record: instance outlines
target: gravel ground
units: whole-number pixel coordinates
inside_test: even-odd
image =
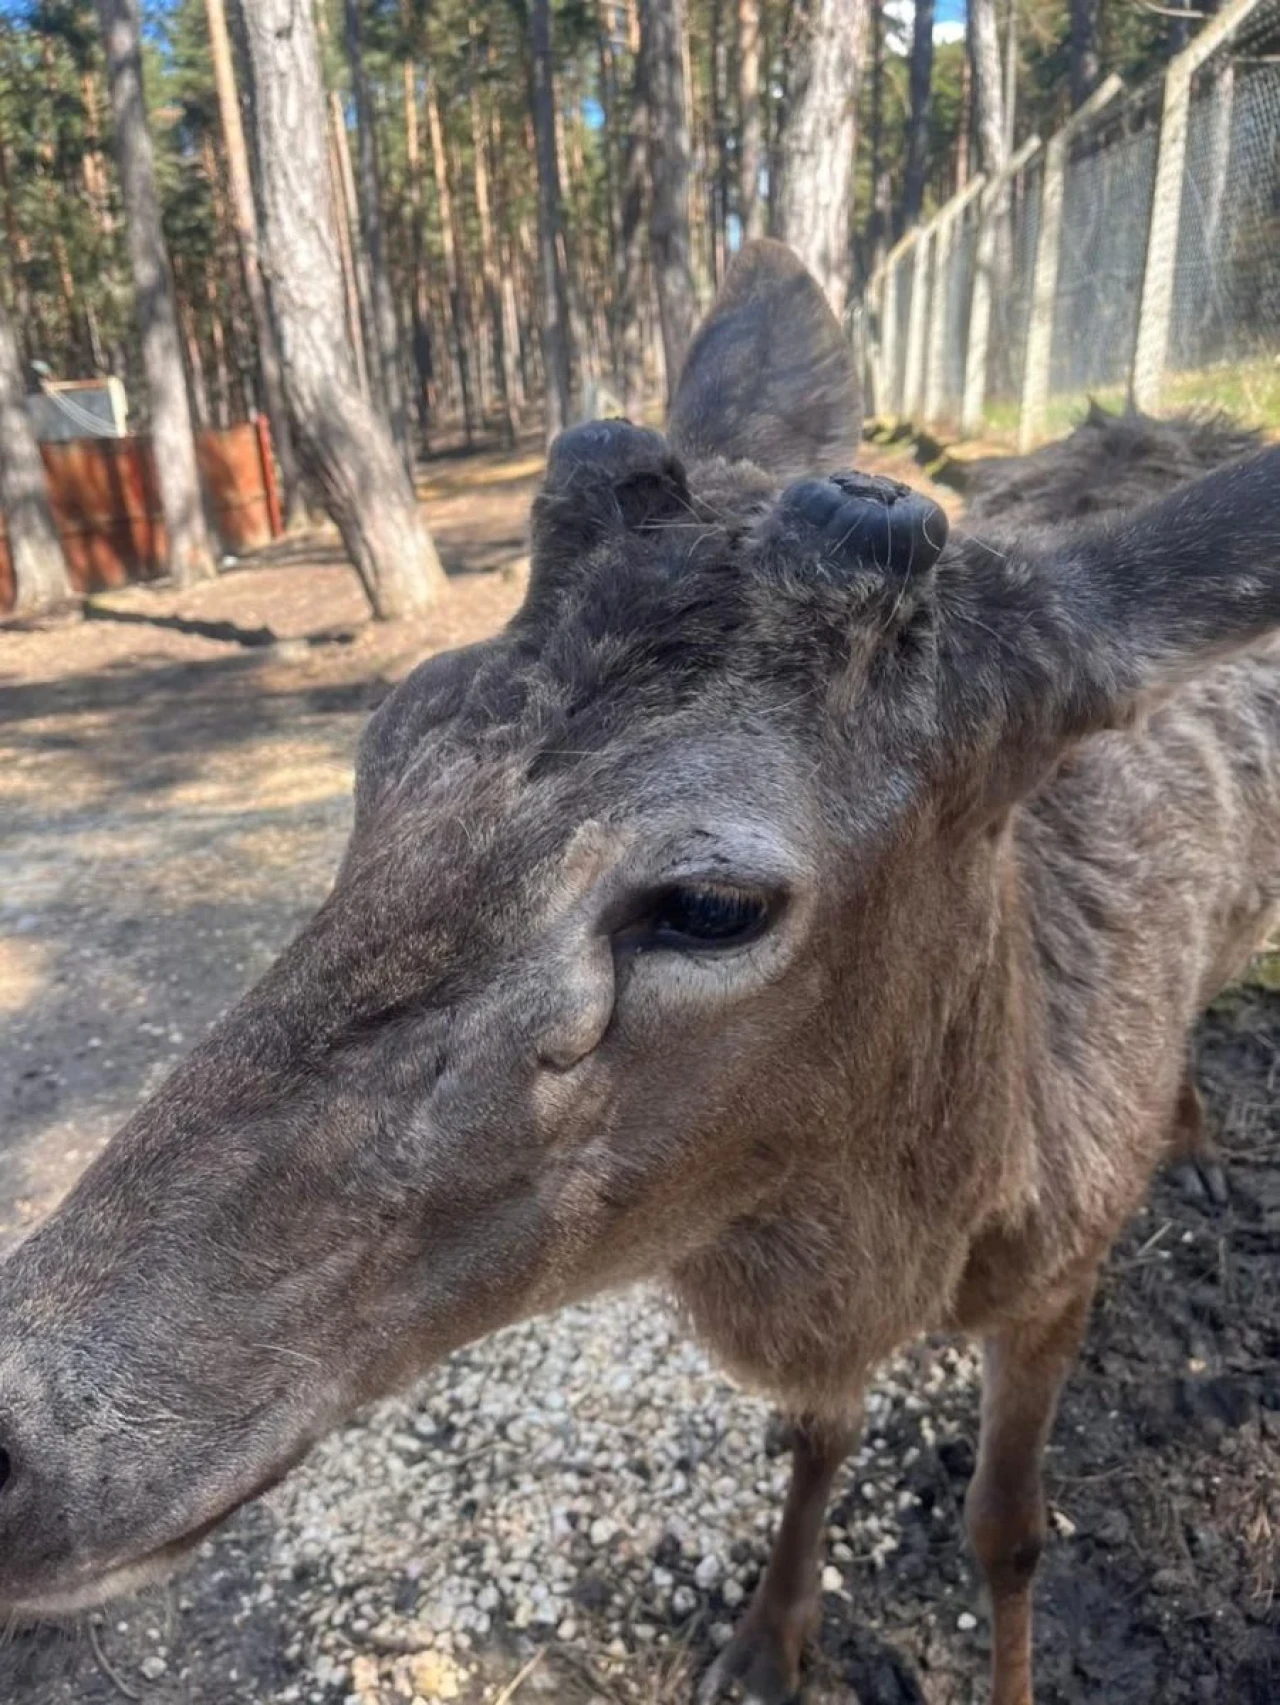
[[[452,1358],[406,1396],[381,1405],[329,1439],[268,1499],[239,1513],[173,1584],[64,1628],[21,1629],[0,1651],[0,1700],[26,1705],[100,1705],[126,1697],[163,1705],[381,1705],[414,1700],[498,1704],[543,1697],[578,1705],[674,1705],[727,1634],[761,1569],[787,1480],[785,1444],[766,1403],[732,1388],[682,1335],[657,1295],[634,1292],[514,1327]],[[529,468],[490,457],[452,471],[438,502],[454,531],[453,565],[512,571],[461,576],[448,612],[396,633],[365,627],[348,573],[321,549],[189,594],[131,592],[116,607],[132,619],[0,637],[0,1243],[43,1214],[132,1105],[270,958],[323,893],[346,831],[351,750],[368,708],[417,654],[491,630],[516,601]],[[1113,1259],[1050,1454],[1053,1532],[1040,1595],[1041,1705],[1259,1705],[1280,1700],[1280,1627],[1275,1610],[1280,1501],[1280,997],[1256,987],[1225,1001],[1202,1032],[1201,1075],[1229,1152],[1232,1202],[1222,1214],[1182,1200],[1163,1182]],[[836,1486],[824,1556],[824,1623],[805,1698],[879,1705],[974,1705],[985,1696],[986,1618],[959,1521],[976,1438],[978,1361],[967,1344],[916,1345],[881,1371],[869,1400],[867,1438]],[[227,619],[291,642],[255,651],[205,629]]]
[[[372,1421],[334,1436],[276,1496],[272,1564],[307,1582],[302,1593],[323,1654],[281,1699],[321,1700],[346,1678],[368,1699],[375,1678],[401,1690],[417,1664],[465,1692],[486,1667],[475,1659],[495,1631],[555,1638],[561,1661],[546,1670],[561,1693],[569,1675],[632,1696],[675,1683],[692,1640],[719,1647],[753,1586],[787,1483],[788,1459],[766,1405],[728,1385],[682,1334],[657,1297],[639,1292],[515,1327],[452,1359],[409,1400],[382,1406]],[[906,1359],[885,1369],[869,1400],[867,1440],[848,1466],[857,1494],[832,1526],[824,1587],[844,1598],[846,1572],[881,1569],[899,1547],[899,1516],[921,1504],[901,1478],[914,1459],[888,1449],[905,1416],[915,1416],[924,1443],[934,1442],[924,1400],[945,1382],[973,1387],[979,1367],[971,1352],[947,1349],[918,1377]],[[960,1611],[961,1632],[975,1630],[977,1619]],[[389,1655],[423,1649],[431,1659]]]

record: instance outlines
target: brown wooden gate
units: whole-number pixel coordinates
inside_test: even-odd
[[[164,568],[166,545],[150,439],[140,437],[83,439],[40,445],[54,520],[63,545],[73,586],[82,593],[158,577]],[[223,550],[237,554],[265,545],[282,532],[282,520],[267,423],[262,417],[224,430],[205,430],[195,436],[200,469]],[[13,608],[15,589],[4,519],[0,514],[0,614]]]

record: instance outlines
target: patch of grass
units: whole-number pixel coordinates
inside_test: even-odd
[[[984,409],[984,433],[996,438],[1016,441],[1019,425],[1021,409],[1018,399],[1009,399],[988,402]]]
[[[1160,413],[1222,410],[1246,425],[1256,426],[1271,434],[1280,434],[1280,355],[1268,355],[1194,371],[1165,375]],[[1046,405],[1044,441],[1066,435],[1085,416],[1090,400],[1113,410],[1125,407],[1126,385],[1119,383],[1050,397]],[[988,400],[984,410],[983,437],[1016,445],[1021,409],[1019,398]]]
[[[1237,363],[1225,364],[1197,372],[1168,375],[1164,388],[1164,403],[1168,409],[1211,408],[1223,409],[1244,423],[1260,427],[1270,432],[1280,432],[1280,356],[1275,355]]]
[[[1269,948],[1256,956],[1239,980],[1246,986],[1271,992],[1280,992],[1280,946]]]

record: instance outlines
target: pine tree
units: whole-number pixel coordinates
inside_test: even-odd
[[[907,133],[905,179],[902,200],[902,226],[910,226],[918,221],[922,211],[929,151],[933,61],[934,0],[915,0],[910,66],[910,104]]]
[[[669,395],[674,390],[697,320],[697,300],[692,269],[689,196],[689,141],[684,78],[685,26],[683,0],[640,0],[641,51],[645,65],[646,94],[650,120],[648,149],[651,184],[650,235]]]
[[[152,144],[144,105],[140,19],[137,0],[98,0],[106,54],[116,156],[122,192],[138,320],[149,394],[157,483],[165,522],[169,573],[183,587],[213,576],[216,570],[205,520],[181,343],[172,269],[162,227]]]
[[[382,191],[376,119],[372,88],[365,68],[361,0],[344,0],[346,44],[357,118],[358,166],[358,220],[369,276],[369,305],[372,352],[378,369],[378,392],[390,431],[411,473],[413,462],[406,403],[399,360],[399,328],[389,274],[382,214]]]
[[[241,266],[253,321],[263,393],[280,471],[285,511],[291,521],[301,518],[302,500],[293,433],[284,396],[278,341],[262,276],[255,204],[224,0],[205,0],[211,55]]]
[[[363,582],[375,614],[386,619],[406,614],[437,597],[445,584],[439,562],[397,448],[385,424],[361,392],[347,338],[342,276],[335,226],[341,211],[333,205],[328,168],[324,92],[315,28],[310,9],[291,0],[256,0],[244,13],[254,79],[257,142],[261,173],[264,247],[280,327],[286,389],[304,457]]]
[[[0,304],[0,509],[3,513],[16,590],[15,607],[20,615],[54,606],[72,595],[66,563],[50,510],[44,468],[31,419],[26,409],[22,361],[13,327],[6,310]]]
[[[788,113],[782,139],[780,192],[777,210],[778,233],[795,249],[824,289],[837,316],[843,314],[850,283],[850,230],[856,117],[869,0],[813,0],[802,23],[791,66]]]
[[[569,309],[563,257],[563,222],[559,166],[557,157],[553,51],[550,0],[532,0],[530,11],[531,47],[531,99],[537,163],[538,201],[538,247],[540,268],[543,362],[546,391],[545,414],[548,440],[569,424],[572,416],[571,390],[572,360],[569,325]]]

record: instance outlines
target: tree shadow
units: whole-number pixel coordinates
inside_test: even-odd
[[[122,609],[90,602],[86,607],[86,619],[125,625],[135,625],[181,633],[234,644],[247,648],[263,648],[276,643],[278,637],[269,626],[246,628],[230,620],[211,620]]]
[[[14,1236],[35,1218],[165,1072],[262,971],[324,896],[349,826],[351,756],[368,711],[386,689],[380,678],[297,687],[265,685],[260,652],[241,649],[237,655],[185,664],[134,658],[117,667],[44,681],[0,683],[0,1211],[0,1240]]]

